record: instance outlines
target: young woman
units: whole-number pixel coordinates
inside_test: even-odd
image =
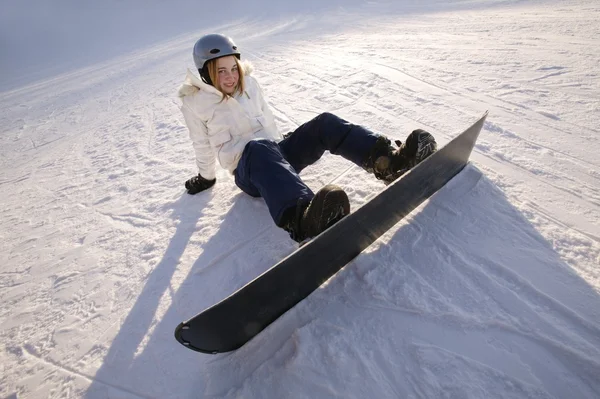
[[[247,194],[264,199],[276,225],[286,230],[298,242],[314,237],[351,212],[347,194],[337,185],[327,185],[314,194],[298,175],[301,171],[318,160],[326,150],[333,154],[338,154],[363,168],[388,184],[434,152],[437,147],[432,135],[420,129],[412,132],[404,143],[396,142],[399,148],[394,148],[386,137],[375,134],[361,126],[350,123],[330,113],[323,113],[282,137],[277,129],[273,115],[258,83],[250,74],[249,64],[240,62],[241,53],[230,38],[217,34],[210,34],[199,39],[194,46],[193,55],[200,77],[188,70],[186,80],[179,90],[182,105],[181,109],[193,143],[199,174],[184,182],[187,192],[193,195],[211,187],[216,183],[215,172],[216,162],[234,175],[237,186]]]

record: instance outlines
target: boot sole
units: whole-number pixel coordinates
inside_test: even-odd
[[[322,199],[318,198],[319,192],[313,201],[312,205],[316,208],[310,210],[318,215],[317,232],[312,236],[314,237],[334,224],[350,213],[350,204],[346,193],[339,187],[332,185],[327,185],[322,190],[324,195]]]
[[[325,227],[321,230],[324,230],[328,228],[350,213],[350,206],[348,197],[344,191],[335,191],[327,194],[323,203],[323,209],[319,225]]]

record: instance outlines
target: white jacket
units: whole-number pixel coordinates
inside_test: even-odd
[[[188,69],[184,84],[180,88],[178,94],[182,101],[181,110],[188,128],[195,152],[197,165],[201,176],[207,179],[213,179],[215,175],[215,161],[218,160],[221,166],[233,173],[238,163],[244,148],[249,141],[259,139],[271,139],[277,141],[283,139],[278,130],[272,113],[264,98],[263,93],[257,81],[250,75],[251,69],[250,64],[244,64],[246,90],[244,94],[228,98],[221,102],[222,93],[212,86],[205,83],[195,74]]]

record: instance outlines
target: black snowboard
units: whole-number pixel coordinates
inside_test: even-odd
[[[242,346],[288,310],[305,298],[410,212],[442,187],[466,165],[488,112],[465,131],[416,167],[386,188],[371,200],[230,296],[178,326],[175,331],[175,338],[188,349],[211,354],[232,351]]]

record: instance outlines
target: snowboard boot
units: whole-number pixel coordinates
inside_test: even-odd
[[[395,149],[392,145],[390,140],[383,136],[380,136],[371,150],[363,166],[366,171],[375,175],[377,179],[383,180],[386,185],[391,183],[428,157],[437,150],[437,144],[433,136],[429,133],[421,129],[417,129],[410,134],[404,143],[398,140],[394,142],[399,148]]]
[[[350,213],[350,206],[348,198],[343,189],[335,185],[330,184],[324,187],[316,193],[315,197],[310,202],[300,200],[295,208],[290,209],[283,217],[284,221],[281,227],[289,233],[291,238],[300,243],[308,239],[315,237]]]

